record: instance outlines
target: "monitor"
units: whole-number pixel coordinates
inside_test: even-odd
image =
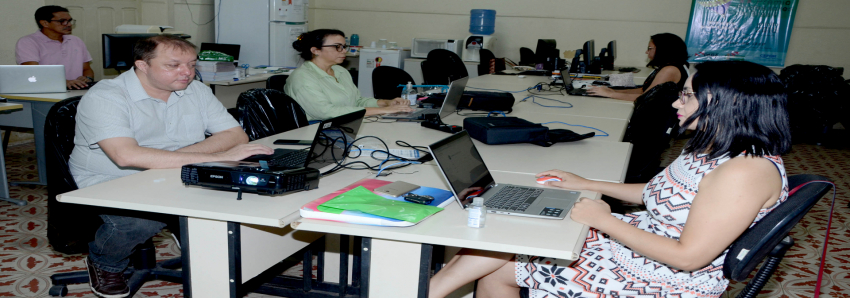
[[[610,41],[607,46],[600,51],[600,61],[602,64],[602,69],[607,70],[614,70],[614,63],[616,56],[616,41]]]
[[[209,50],[220,52],[228,55],[233,56],[234,60],[238,60],[240,53],[241,45],[235,44],[209,43],[201,43],[200,51]]]
[[[130,34],[111,33],[102,35],[103,68],[113,68],[119,70],[128,70],[134,65],[133,54],[133,50],[137,41],[145,38],[160,35],[156,33],[136,33]]]
[[[584,44],[582,48],[582,60],[585,64],[585,65],[589,66],[593,63],[595,50],[594,41],[595,40],[589,40],[584,43]]]
[[[535,63],[546,63],[549,58],[553,57],[557,57],[558,55],[556,47],[556,41],[552,39],[538,39],[537,45],[535,53]]]

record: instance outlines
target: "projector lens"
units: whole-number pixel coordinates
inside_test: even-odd
[[[248,185],[257,185],[259,181],[259,178],[255,176],[248,176],[247,178],[246,176],[245,183]]]

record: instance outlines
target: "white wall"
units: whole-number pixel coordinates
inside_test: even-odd
[[[530,0],[518,1],[496,0],[469,0],[465,1],[447,0],[417,1],[407,0],[311,0],[310,5],[310,28],[339,28],[348,34],[356,33],[360,35],[361,45],[383,37],[408,47],[413,37],[459,38],[468,36],[469,13],[470,9],[495,9],[497,13],[495,30],[499,40],[495,54],[518,61],[520,47],[535,48],[537,38],[556,39],[561,51],[580,48],[584,40],[595,39],[597,50],[611,40],[618,41],[617,65],[640,66],[646,64],[645,50],[649,36],[656,33],[669,32],[685,37],[691,2],[686,0],[646,0],[636,1],[614,0]],[[843,54],[850,46],[850,20],[845,14],[850,11],[850,0],[819,0],[815,1],[800,1],[790,43],[786,65],[799,64],[824,64],[850,68],[850,56]]]
[[[0,9],[0,38],[0,64],[5,65],[15,64],[15,44],[20,37],[36,32],[39,29],[34,20],[34,13],[37,8],[44,5],[44,0],[2,0],[2,9]]]

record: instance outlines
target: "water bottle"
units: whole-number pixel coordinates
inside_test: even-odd
[[[468,226],[475,228],[484,228],[485,226],[487,210],[483,203],[483,198],[479,197],[474,197],[472,204],[468,208]]]
[[[359,35],[357,34],[352,34],[350,38],[350,45],[353,46],[359,46]]]
[[[408,81],[406,88],[405,96],[404,98],[409,100],[411,105],[415,105],[416,103],[416,95],[412,90],[413,87],[412,82]]]

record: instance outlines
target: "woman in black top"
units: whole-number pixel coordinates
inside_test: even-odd
[[[687,47],[683,40],[676,35],[669,33],[661,33],[651,36],[646,53],[650,61],[647,66],[655,69],[647,78],[641,88],[616,90],[605,87],[594,87],[588,90],[589,94],[623,100],[635,101],[638,96],[655,86],[667,82],[676,82],[680,91],[688,77],[686,67],[690,66],[687,61],[689,56],[687,52]]]

